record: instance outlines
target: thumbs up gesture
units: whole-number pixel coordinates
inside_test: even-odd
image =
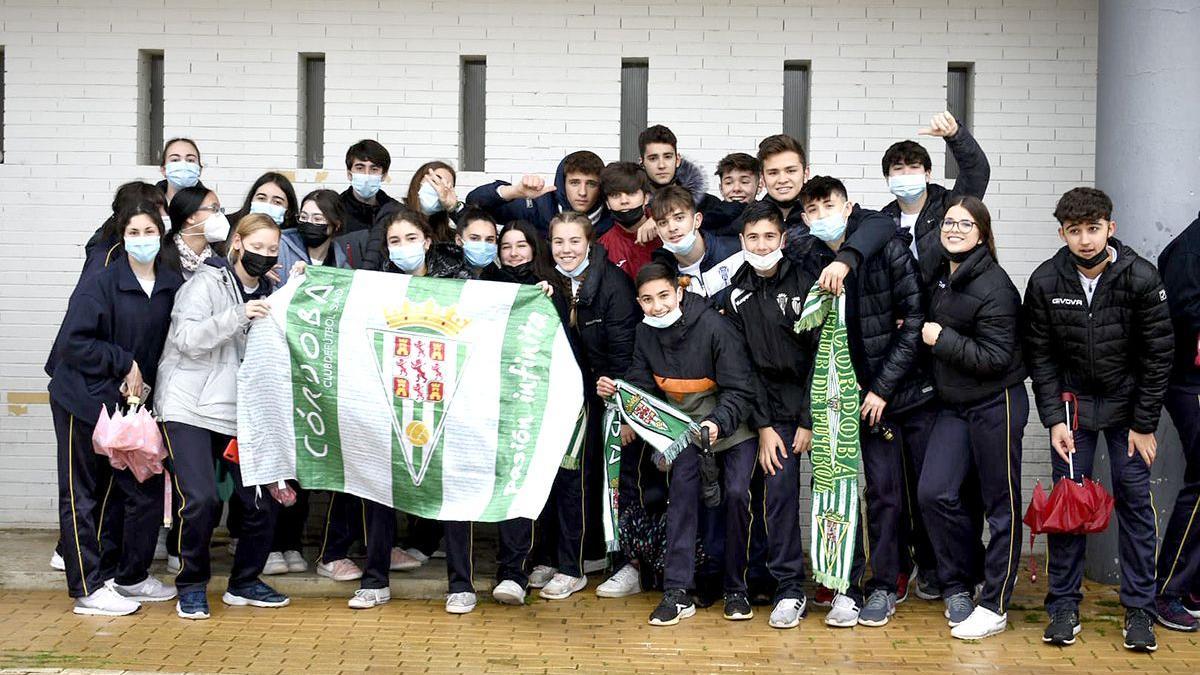
[[[957,133],[959,126],[953,115],[948,111],[944,111],[933,116],[929,127],[923,128],[918,131],[918,135],[924,135],[940,137],[944,138],[953,136]]]

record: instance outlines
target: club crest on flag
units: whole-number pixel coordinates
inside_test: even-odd
[[[469,356],[471,346],[459,337],[471,321],[458,315],[455,307],[442,307],[432,300],[417,304],[406,300],[401,306],[385,308],[382,315],[387,327],[368,328],[380,384],[391,403],[393,431],[400,446],[407,470],[414,486],[420,486],[428,471],[458,383]]]
[[[832,560],[836,559],[843,540],[847,533],[849,524],[847,520],[835,510],[829,509],[821,513],[818,517],[819,525],[823,533],[822,544],[826,558]]]
[[[668,427],[655,410],[649,405],[645,401],[642,396],[634,395],[624,402],[625,410],[626,414],[634,418],[647,427],[663,432],[669,431]]]

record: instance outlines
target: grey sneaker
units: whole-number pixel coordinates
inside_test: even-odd
[[[774,628],[786,629],[798,626],[801,618],[804,616],[806,608],[806,598],[783,598],[776,603],[769,619],[769,625]]]
[[[857,624],[860,612],[859,606],[853,599],[846,595],[842,594],[837,594],[833,600],[831,609],[827,614],[825,620],[826,625],[833,627],[852,627]]]
[[[874,627],[884,626],[888,623],[890,618],[895,612],[897,601],[897,595],[882,589],[877,589],[871,593],[858,617],[858,623],[865,626]]]
[[[966,620],[973,612],[975,607],[970,593],[966,592],[959,592],[944,599],[945,609],[944,615],[948,620],[949,627],[955,627]]]

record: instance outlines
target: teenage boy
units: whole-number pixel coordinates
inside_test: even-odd
[[[369,229],[373,226],[379,209],[386,204],[396,201],[381,189],[382,183],[387,180],[391,162],[390,153],[383,145],[373,139],[364,139],[350,146],[345,154],[345,161],[350,187],[341,193],[341,203],[345,211],[345,220],[342,232],[348,233]]]
[[[695,209],[708,221],[706,227],[709,231],[728,236],[734,236],[740,232],[731,225],[740,214],[743,204],[739,202],[724,202],[708,192],[708,183],[703,168],[679,155],[677,138],[669,128],[663,125],[653,125],[639,134],[640,162],[655,190],[675,184],[686,189],[693,199]]]
[[[1026,357],[1041,421],[1050,431],[1053,481],[1069,476],[1076,481],[1092,476],[1099,434],[1104,433],[1111,466],[1111,482],[1120,532],[1118,549],[1121,571],[1120,601],[1125,608],[1124,647],[1137,651],[1154,651],[1156,529],[1150,490],[1150,468],[1156,456],[1156,431],[1169,377],[1173,352],[1172,327],[1163,283],[1153,265],[1113,237],[1116,229],[1110,198],[1098,189],[1079,187],[1065,193],[1054,211],[1065,246],[1032,273],[1024,298]],[[1071,645],[1080,631],[1079,608],[1085,549],[1085,535],[1049,534],[1047,611],[1051,619],[1042,639],[1049,644]]]
[[[650,192],[649,183],[644,172],[637,164],[630,162],[615,162],[609,164],[601,173],[601,190],[605,196],[607,208],[615,225],[599,237],[599,243],[604,246],[609,260],[633,279],[642,267],[650,262],[653,253],[662,243],[657,239],[644,243],[637,243],[637,230],[647,222],[647,205]]]
[[[930,374],[918,365],[917,357],[924,320],[922,293],[916,265],[902,234],[897,233],[877,252],[863,252],[858,255],[859,263],[845,281],[846,305],[850,353],[862,395],[860,440],[866,484],[865,495],[869,544],[873,576],[866,586],[866,605],[860,583],[864,562],[856,558],[849,591],[834,598],[826,623],[836,627],[885,625],[895,612],[901,556],[899,533],[903,515],[904,459],[920,467],[936,413],[929,404],[935,396]],[[806,181],[797,198],[809,231],[789,241],[783,253],[815,276],[853,242],[849,238],[863,224],[863,211],[849,201],[845,186],[836,178],[817,176]]]
[[[650,205],[650,213],[663,248],[654,251],[653,259],[678,272],[679,277],[688,277],[687,291],[711,300],[718,307],[734,274],[743,263],[742,251],[736,239],[700,229],[705,217],[696,207],[691,194],[681,186],[670,185],[657,191]]]
[[[1158,258],[1158,265],[1168,296],[1168,303],[1176,337],[1175,358],[1166,399],[1166,407],[1179,433],[1186,463],[1183,486],[1177,496],[1158,557],[1157,612],[1159,622],[1168,628],[1190,632],[1197,630],[1197,620],[1200,616],[1200,520],[1197,516],[1200,493],[1200,217],[1166,247]]]
[[[716,173],[718,177],[721,194],[723,199],[728,202],[736,202],[747,204],[755,201],[762,187],[761,174],[761,163],[753,156],[746,153],[737,152],[727,155],[718,162]]]
[[[498,222],[506,224],[519,219],[530,222],[545,239],[548,235],[549,222],[562,211],[575,211],[585,214],[591,222],[597,235],[603,235],[613,224],[605,206],[601,189],[601,173],[605,165],[600,157],[591,151],[581,150],[566,155],[558,165],[553,184],[548,185],[540,175],[525,175],[516,185],[503,181],[497,181],[477,187],[468,194],[466,202],[489,211]]]
[[[925,268],[924,262],[929,261],[931,271],[939,251],[940,224],[953,197],[967,195],[983,198],[990,180],[990,166],[986,155],[973,136],[947,111],[933,116],[929,127],[919,130],[917,134],[943,138],[958,167],[958,174],[952,190],[931,182],[931,157],[923,146],[911,140],[895,142],[885,152],[882,159],[882,170],[890,192],[897,198],[880,210],[902,230],[909,232],[912,237],[911,250]]]
[[[764,485],[755,497],[755,517],[764,517],[767,567],[776,584],[769,625],[776,628],[794,628],[806,612],[807,601],[802,587],[804,572],[801,526],[798,509],[800,476],[799,456],[811,446],[810,388],[812,363],[816,347],[811,334],[798,335],[793,328],[800,315],[805,298],[817,278],[802,266],[783,257],[784,229],[782,216],[772,204],[757,202],[747,206],[741,240],[746,262],[732,278],[731,292],[725,300],[723,313],[745,337],[751,361],[764,387],[765,396],[761,404],[770,424],[758,429],[758,460]]]

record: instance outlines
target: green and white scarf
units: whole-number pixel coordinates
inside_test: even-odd
[[[637,435],[662,454],[669,463],[697,438],[700,427],[686,415],[657,398],[622,380],[616,380],[616,395],[606,402],[606,412],[603,424],[606,474],[603,521],[607,551],[612,552],[619,550],[618,519],[618,492],[622,445],[620,437],[620,427],[622,423],[630,425]]]
[[[813,425],[811,460],[813,465],[812,536],[811,552],[815,579],[824,586],[840,592],[848,590],[858,521],[858,474],[861,460],[859,428],[860,410],[859,389],[851,357],[845,320],[845,294],[835,297],[814,284],[807,295],[801,316],[793,328],[799,333],[820,327],[821,331],[811,390],[811,405]]]

